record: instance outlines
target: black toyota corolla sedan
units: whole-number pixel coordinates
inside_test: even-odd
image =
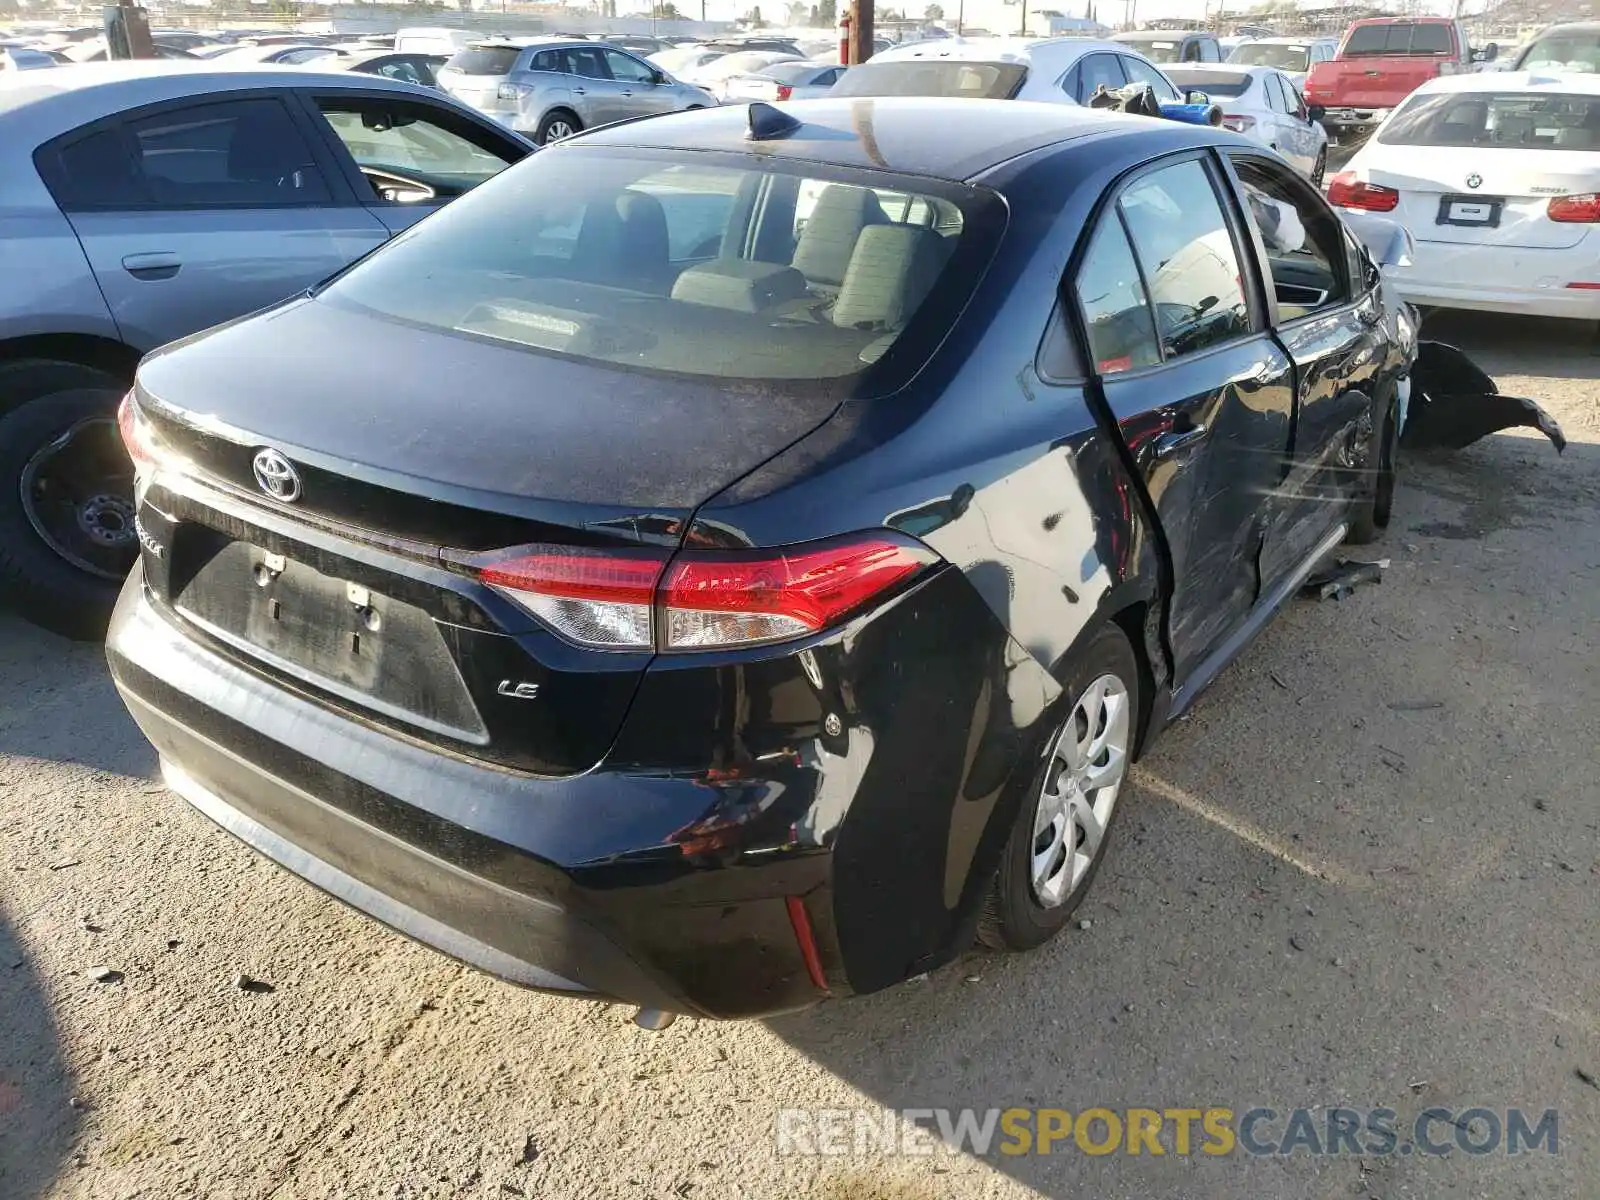
[[[1399,402],[1413,349],[1371,259],[1311,187],[1275,155],[1222,131],[1057,106],[918,98],[729,107],[611,127],[536,154],[309,294],[166,348],[144,361],[120,422],[137,467],[141,561],[123,591],[108,641],[114,678],[178,794],[268,858],[399,931],[514,983],[664,1012],[747,1018],[886,987],[983,943],[1015,951],[1037,946],[1065,925],[1100,863],[1131,759],[1218,674],[1341,539],[1373,537],[1388,517]]]

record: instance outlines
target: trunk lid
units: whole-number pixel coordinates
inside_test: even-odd
[[[452,565],[466,554],[540,542],[611,550],[676,545],[694,508],[828,419],[835,401],[749,395],[741,389],[601,368],[449,334],[405,327],[373,315],[307,299],[168,347],[144,362],[137,381],[141,410],[162,449],[189,464],[152,492],[141,512],[146,573],[156,597],[184,620],[193,635],[324,702],[466,754],[545,774],[577,773],[597,763],[619,727],[650,652],[586,650],[559,638],[519,605]],[[289,503],[269,498],[257,457],[275,450],[296,474],[298,493]]]
[[[1465,152],[1459,147],[1377,146],[1363,173],[1367,181],[1400,191],[1399,205],[1389,216],[1411,230],[1418,241],[1455,244],[1491,241],[1499,247],[1557,249],[1576,246],[1587,235],[1590,225],[1550,221],[1546,210],[1554,196],[1600,191],[1600,167],[1589,161],[1591,155],[1558,150],[1491,148]]]

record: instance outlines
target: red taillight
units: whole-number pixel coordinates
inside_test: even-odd
[[[1253,117],[1246,115],[1224,113],[1222,117],[1222,125],[1233,132],[1245,133],[1254,128],[1256,121]]]
[[[1335,206],[1373,212],[1391,212],[1398,206],[1399,192],[1393,189],[1359,180],[1352,172],[1342,172],[1332,177],[1328,184],[1327,193],[1329,202]]]
[[[1550,200],[1547,207],[1547,214],[1550,220],[1562,223],[1600,223],[1600,193],[1589,193],[1555,197]]]
[[[665,617],[661,648],[681,650],[781,640],[822,630],[931,562],[933,556],[909,544],[885,538],[865,537],[830,543],[822,546],[756,554],[687,554],[673,561],[661,587]]]
[[[938,559],[920,544],[886,535],[862,535],[783,550],[730,552],[686,551],[672,559],[666,550],[598,550],[553,546],[535,546],[457,561],[570,640],[593,648],[689,651],[743,646],[785,640],[826,629]]]
[[[778,84],[776,91],[776,99],[780,101],[786,101],[792,98],[793,87],[789,85]]]
[[[137,472],[155,466],[157,459],[156,447],[147,421],[138,413],[131,390],[122,398],[117,411],[117,421],[119,432]]]

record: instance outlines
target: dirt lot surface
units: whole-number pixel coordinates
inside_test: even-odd
[[[635,1197],[690,1198],[812,1196],[852,1200],[1033,1195],[1113,1197],[1593,1197],[1600,1186],[1600,669],[1600,363],[1584,331],[1491,317],[1438,323],[1429,330],[1469,347],[1508,389],[1542,398],[1573,440],[1561,458],[1542,439],[1502,436],[1440,461],[1406,460],[1385,581],[1339,603],[1298,600],[1142,763],[1113,850],[1077,929],[1030,957],[978,956],[888,993],[764,1023],[717,1025],[685,1019],[657,1035],[634,1029],[624,1011],[539,998],[469,972],[367,922],[255,858],[155,783],[155,761],[115,698],[97,648],[68,645],[0,617],[0,1197]],[[1558,1154],[1090,1157],[1069,1146],[1050,1156],[779,1156],[774,1141],[778,1108],[1087,1107],[1390,1107],[1405,1125],[1426,1106],[1559,1109]]]

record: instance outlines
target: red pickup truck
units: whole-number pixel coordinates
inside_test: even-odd
[[[1411,18],[1371,18],[1354,21],[1348,28],[1334,59],[1313,65],[1302,90],[1307,103],[1324,108],[1323,124],[1332,136],[1372,130],[1419,85],[1440,75],[1469,71],[1475,58],[1461,22],[1446,18],[1415,17]],[[1489,46],[1476,57],[1486,61],[1493,58],[1498,47]]]

